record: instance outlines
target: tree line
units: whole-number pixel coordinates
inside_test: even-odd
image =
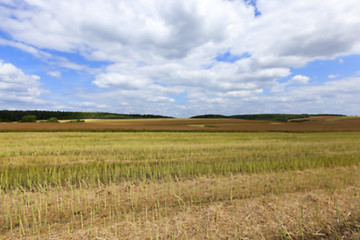
[[[32,120],[35,117],[36,120],[47,120],[51,118],[55,118],[59,120],[74,119],[139,119],[162,118],[172,118],[167,116],[147,114],[123,114],[103,112],[80,112],[58,111],[51,111],[31,110],[27,111],[17,110],[0,110],[0,121],[5,122],[11,122],[22,121],[25,116],[26,120],[30,115]]]
[[[59,111],[25,110],[27,111],[19,110],[0,110],[0,122],[13,122],[22,121],[29,122],[39,120],[47,120],[52,119],[52,121],[58,120],[81,119],[140,119],[163,118],[171,118],[173,117],[159,115],[145,114],[123,114],[103,112],[81,112]],[[203,115],[197,115],[190,118],[226,118],[233,119],[256,120],[283,121],[288,121],[292,119],[297,119],[306,118],[312,116],[345,116],[340,114],[252,114],[234,115],[228,116],[217,114],[207,114]]]
[[[192,118],[224,118],[235,119],[254,120],[258,120],[279,121],[288,121],[292,119],[309,118],[307,117],[316,116],[343,116],[345,115],[337,114],[254,114],[234,115],[228,116],[216,114],[207,114],[205,115],[199,115],[191,117]]]

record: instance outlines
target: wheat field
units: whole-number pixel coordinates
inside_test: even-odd
[[[273,132],[246,133],[215,132],[2,132],[0,138],[0,239],[360,239],[360,132],[289,133]]]

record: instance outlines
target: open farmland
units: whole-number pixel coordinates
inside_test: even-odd
[[[291,122],[269,121],[252,120],[230,119],[156,119],[146,120],[142,119],[132,120],[87,120],[83,123],[69,122],[64,121],[61,123],[0,123],[0,131],[203,131],[207,132],[211,131],[240,132],[248,131],[253,132],[273,131],[286,132],[298,132],[337,131],[360,131],[360,117],[345,117],[323,116],[321,117],[313,117],[296,120],[303,120],[306,122]]]
[[[360,132],[310,132],[306,133],[274,132],[53,132],[1,132],[0,140],[0,237],[4,239],[211,239],[358,239],[360,230]],[[196,120],[195,124],[203,124]]]

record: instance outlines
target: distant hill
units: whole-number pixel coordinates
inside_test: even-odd
[[[189,118],[198,118],[202,119],[213,118],[218,118],[216,119],[223,118],[231,118],[229,117],[224,115],[214,114],[207,114],[203,115],[199,115],[191,117]]]
[[[260,120],[279,121],[287,121],[293,119],[307,118],[313,116],[344,116],[346,115],[336,114],[255,114],[235,115],[227,116],[215,114],[207,114],[205,115],[201,115],[190,117],[193,118],[202,118],[200,119],[207,118],[226,118],[235,119],[256,120]]]
[[[23,117],[29,115],[35,115],[37,120],[46,120],[52,118],[57,118],[58,120],[73,119],[140,119],[161,118],[170,118],[172,117],[158,115],[144,114],[146,115],[138,114],[122,114],[102,112],[79,112],[57,111],[46,111],[32,110],[28,111],[16,110],[13,111],[9,110],[2,110],[0,113],[0,121],[5,122],[9,122],[20,121]]]

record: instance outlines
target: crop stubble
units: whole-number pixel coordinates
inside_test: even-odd
[[[360,212],[360,174],[359,170],[360,156],[360,132],[296,133],[218,133],[186,132],[138,132],[134,133],[86,132],[13,132],[0,134],[0,179],[1,183],[0,206],[0,235],[5,239],[15,238],[108,239],[273,239],[355,239],[359,238]]]

